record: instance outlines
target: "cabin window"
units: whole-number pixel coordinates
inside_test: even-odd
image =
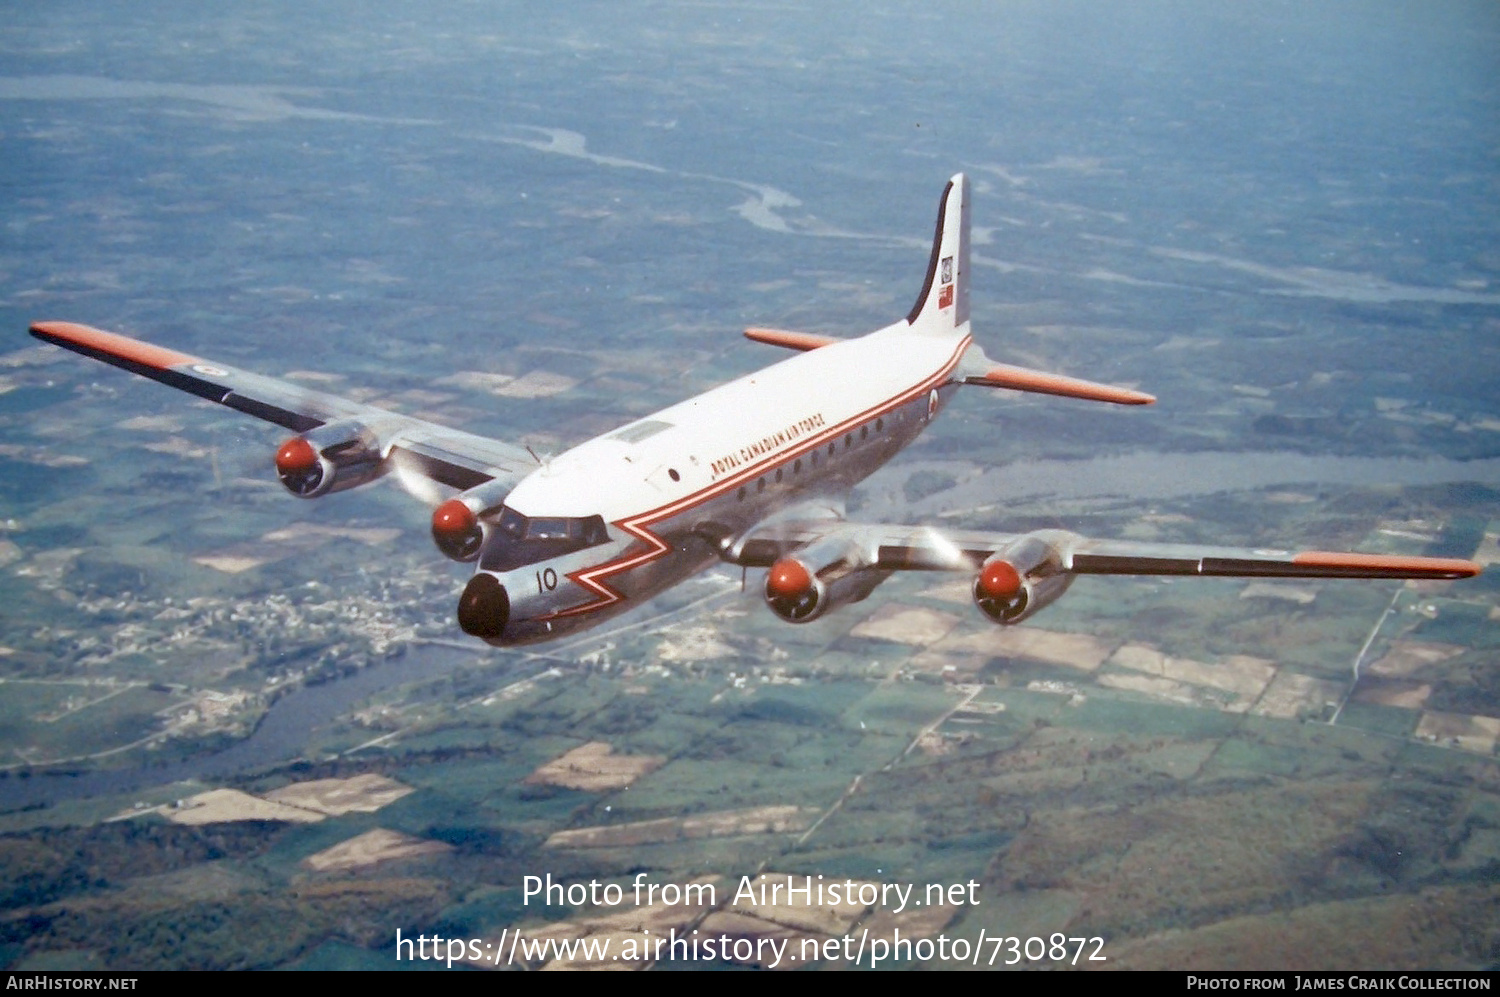
[[[679,472],[675,469],[669,467],[668,472],[669,478],[674,482],[678,482],[681,480]]]
[[[738,489],[737,496],[737,501],[743,502],[746,497],[747,492],[746,487],[742,486]]]
[[[878,419],[876,425],[876,432],[878,433],[883,431],[883,419]]]
[[[783,470],[780,468],[778,468],[775,473],[775,480],[778,484],[782,481],[783,477]]]
[[[860,428],[860,436],[861,442],[867,438],[868,434],[869,427],[867,425]]]
[[[796,474],[800,474],[802,467],[802,462],[799,458],[794,462],[793,473]]]
[[[845,441],[844,440],[845,449],[849,449],[852,445],[853,439],[853,435],[851,432],[850,434],[846,434]]]
[[[758,493],[763,491],[765,487],[765,479],[766,478],[762,477],[757,480],[757,484],[756,489]]]

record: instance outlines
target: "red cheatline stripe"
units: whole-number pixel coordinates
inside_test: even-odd
[[[983,379],[987,384],[1019,390],[1131,405],[1153,404],[1156,398],[1144,392],[1006,365],[996,365],[985,372]]]
[[[835,337],[795,331],[753,327],[745,330],[744,335],[750,339],[774,345],[806,351],[815,349],[842,341]]]
[[[1468,560],[1317,551],[1305,551],[1297,554],[1293,560],[1294,564],[1328,568],[1369,570],[1395,573],[1409,572],[1416,576],[1471,577],[1479,574],[1482,568],[1476,563]]]
[[[80,324],[60,321],[32,323],[31,330],[34,335],[60,345],[73,345],[106,354],[149,367],[164,369],[198,361],[193,356]]]

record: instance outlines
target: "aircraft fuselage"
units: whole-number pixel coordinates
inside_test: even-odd
[[[517,551],[516,537],[499,530],[488,535],[476,576],[491,575],[504,597],[504,624],[499,635],[478,634],[494,645],[514,645],[548,640],[602,622],[701,571],[720,558],[715,539],[739,535],[789,509],[838,518],[850,489],[910,444],[941,409],[957,384],[950,378],[970,339],[914,335],[903,321],[861,338],[803,353],[665,409],[566,451],[521,481],[504,504],[529,523],[601,516],[609,539],[548,557],[540,544],[533,559]],[[495,608],[500,607],[493,583],[479,581]]]

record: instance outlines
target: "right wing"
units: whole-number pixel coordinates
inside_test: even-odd
[[[29,331],[37,338],[308,436],[319,453],[340,460],[355,445],[366,447],[376,469],[357,480],[346,476],[343,488],[367,480],[394,464],[451,487],[466,490],[495,480],[506,490],[536,467],[536,460],[523,448],[235,368],[70,321],[34,322]],[[340,485],[329,479],[319,491],[302,491],[303,495],[321,494]],[[352,461],[335,468],[345,472],[356,464]],[[368,460],[358,466],[367,470],[373,465]]]

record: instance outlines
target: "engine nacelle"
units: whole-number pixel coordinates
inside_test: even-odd
[[[811,622],[833,608],[863,600],[890,575],[891,571],[865,567],[857,546],[835,535],[816,542],[791,555],[782,557],[772,565],[766,579],[765,600],[770,609],[785,621],[796,623]]]
[[[973,584],[973,597],[978,608],[993,621],[1002,625],[1012,625],[1025,620],[1060,597],[1072,583],[1074,576],[1063,568],[1061,551],[1047,538],[1034,533],[1019,538],[984,562]]]
[[[444,555],[456,561],[466,562],[476,559],[482,551],[487,532],[485,515],[501,506],[509,491],[509,483],[492,480],[476,486],[442,503],[434,510],[431,529],[435,544]]]
[[[277,452],[275,462],[278,476],[285,487],[297,497],[312,498],[354,487],[379,477],[388,469],[381,453],[379,438],[367,427],[351,418],[331,422],[286,441]]]

